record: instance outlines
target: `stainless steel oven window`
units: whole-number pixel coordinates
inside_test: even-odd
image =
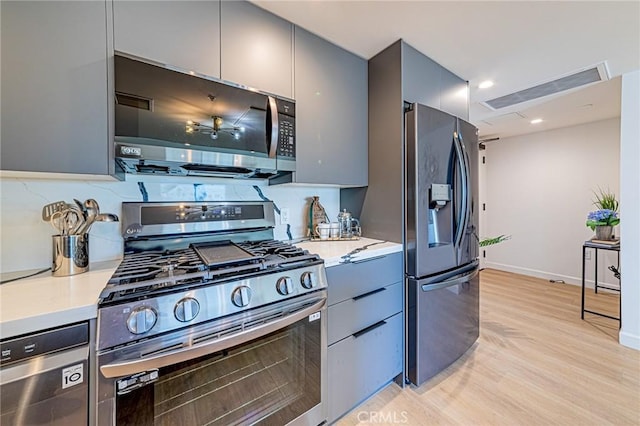
[[[131,375],[107,379],[101,376],[99,394],[112,396],[101,401],[99,424],[134,425],[234,425],[247,424],[284,425],[313,412],[309,424],[319,424],[326,418],[323,406],[323,365],[326,361],[326,320],[323,307],[287,326],[239,345],[192,359]],[[195,331],[194,346],[210,338],[207,334]],[[176,345],[170,344],[166,349],[156,349],[149,355],[176,350]],[[101,363],[120,362],[112,356],[105,356]],[[135,381],[132,392],[117,390]],[[268,321],[259,315],[252,320],[258,323]],[[136,377],[144,377],[143,382],[152,382],[141,386]],[[229,332],[233,334],[234,327],[227,324]],[[272,312],[266,316],[278,316]]]

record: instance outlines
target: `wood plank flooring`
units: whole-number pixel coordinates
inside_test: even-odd
[[[640,352],[618,344],[619,322],[585,313],[585,320],[580,320],[580,287],[566,284],[550,283],[540,279],[494,270],[484,270],[481,274],[480,312],[481,326],[479,340],[461,359],[419,388],[390,385],[337,422],[339,426],[371,424],[448,425],[640,425]],[[617,316],[619,299],[618,293],[601,292],[597,295],[587,289],[587,308]]]

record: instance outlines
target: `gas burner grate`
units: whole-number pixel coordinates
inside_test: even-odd
[[[124,258],[110,279],[109,284],[125,284],[145,281],[157,278],[170,278],[174,276],[178,276],[206,270],[206,267],[196,253],[189,249],[172,252],[162,252],[158,251],[126,254]]]
[[[157,295],[165,291],[171,291],[175,288],[181,288],[198,286],[207,283],[207,278],[206,273],[187,273],[185,274],[167,278],[163,277],[153,278],[146,281],[141,281],[128,283],[120,282],[114,283],[110,282],[101,293],[99,305],[103,306],[114,303],[119,303],[128,300],[134,299],[151,294]]]
[[[308,252],[290,244],[274,240],[265,240],[261,241],[249,241],[237,244],[242,248],[256,255],[262,256],[273,255],[278,255],[284,258],[296,257],[305,255]]]
[[[320,261],[318,256],[309,253],[290,244],[274,240],[258,240],[233,243],[256,258],[234,260],[229,258],[218,264],[207,264],[193,247],[176,250],[154,250],[142,252],[126,253],[123,259],[109,281],[101,296],[102,304],[118,303],[126,300],[194,286],[207,285],[232,279],[273,272],[278,268],[290,268]],[[206,242],[203,247],[207,247]]]

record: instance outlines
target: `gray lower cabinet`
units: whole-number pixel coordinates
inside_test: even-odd
[[[182,1],[178,0],[160,1],[147,1],[113,0],[113,37],[115,50],[214,77],[220,78],[220,1]]]
[[[293,98],[293,61],[292,57],[293,33],[293,25],[289,22],[270,13],[246,1],[221,1],[221,79],[240,84],[289,98]]]
[[[368,134],[368,78],[367,61],[299,27],[295,27],[295,77],[297,161],[295,180],[300,183],[334,184],[344,186],[366,186],[368,182],[367,142]]]
[[[109,161],[111,152],[108,134],[107,39],[106,1],[2,1],[0,5],[1,25],[1,84],[2,88],[1,107],[2,124],[1,129],[2,153],[0,166],[2,170],[108,175],[113,173],[113,162]]]
[[[344,264],[326,269],[329,286],[328,331],[328,422],[332,423],[377,391],[402,372],[403,356],[403,283],[402,253],[397,253],[359,263]]]

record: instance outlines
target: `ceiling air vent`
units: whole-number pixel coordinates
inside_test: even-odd
[[[483,104],[494,110],[500,109],[554,94],[574,88],[601,81],[609,80],[609,74],[605,61],[595,66],[542,84],[510,94],[483,102]]]

